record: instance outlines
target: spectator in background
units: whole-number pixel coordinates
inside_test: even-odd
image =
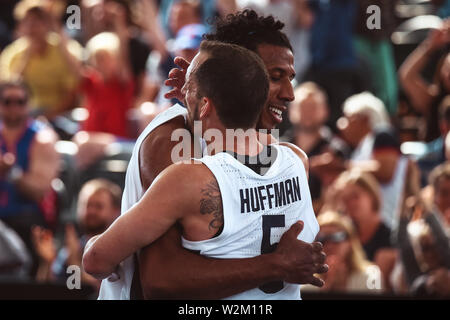
[[[133,104],[133,97],[134,83],[128,62],[128,51],[122,35],[108,32],[104,32],[97,35],[90,40],[86,46],[86,51],[88,56],[89,66],[82,67],[73,59],[71,64],[72,68],[80,79],[80,89],[84,96],[88,115],[87,119],[81,125],[82,130],[73,137],[73,141],[78,145],[77,162],[79,168],[83,169],[92,164],[104,155],[105,149],[109,144],[118,141],[126,141],[134,137],[130,132],[131,130],[128,119],[128,113]],[[123,21],[117,21],[118,24],[124,23],[125,16],[121,15],[116,18]]]
[[[380,184],[381,192],[383,201],[382,203],[381,214],[383,221],[389,228],[394,229],[398,216],[403,209],[404,200],[411,196],[417,196],[420,191],[420,172],[415,162],[411,159],[401,153],[399,140],[396,133],[393,128],[376,131],[372,153],[372,160],[376,162],[376,168],[373,170],[369,170],[376,178]]]
[[[77,83],[76,77],[71,70],[68,63],[66,53],[71,55],[70,59],[79,59],[81,55],[81,48],[75,41],[70,40],[66,43],[61,42],[61,38],[58,32],[61,27],[57,17],[51,15],[45,7],[37,5],[35,1],[23,0],[17,4],[14,13],[16,18],[19,22],[19,31],[20,37],[10,45],[6,47],[0,56],[0,78],[4,80],[13,80],[22,79],[31,89],[30,104],[34,113],[42,114],[51,121],[72,107],[74,102]]]
[[[132,7],[130,1],[120,0],[99,0],[97,1],[81,1],[83,19],[82,20],[83,25],[82,30],[84,43],[87,43],[94,36],[102,32],[113,32],[117,33],[122,32],[124,44],[129,53],[128,58],[131,71],[136,82],[140,84],[145,74],[145,63],[152,49],[149,45],[149,42],[154,49],[159,49],[160,45],[160,38],[156,37],[147,38],[147,26],[158,30],[157,21],[146,15],[144,9],[142,16],[134,17]],[[151,37],[155,34],[150,33]],[[148,2],[148,0],[142,2]],[[142,8],[137,9],[142,10]]]
[[[96,132],[109,133],[121,138],[131,138],[129,131],[127,120],[127,112],[132,107],[134,84],[131,74],[127,58],[128,52],[120,36],[114,33],[105,32],[99,34],[94,37],[87,43],[86,48],[89,64],[89,66],[80,71],[79,75],[81,78],[81,90],[84,95],[89,116],[82,125],[81,129],[88,132]]]
[[[378,128],[384,128],[389,126],[389,118],[382,101],[368,92],[364,92],[352,96],[345,100],[343,107],[344,117],[340,118],[337,124],[343,138],[354,149],[351,158],[352,161],[359,162],[370,160],[372,154],[375,137],[375,130]]]
[[[206,33],[206,28],[201,24],[190,24],[185,26],[179,30],[175,39],[173,47],[174,56],[179,56],[183,58],[189,62],[191,62],[194,57],[198,52],[202,40],[202,36]]]
[[[425,116],[427,123],[427,127],[425,140],[430,141],[439,137],[438,111],[438,107],[444,97],[450,93],[450,55],[448,52],[448,46],[450,43],[450,19],[444,20],[442,29],[432,30],[427,38],[408,56],[399,69],[399,76],[401,85],[413,107],[416,111]],[[431,57],[440,52],[440,50],[446,50],[443,58],[436,68],[436,78],[434,83],[427,83],[422,76],[421,73]]]
[[[419,191],[419,172],[414,161],[402,155],[398,138],[396,131],[390,126],[389,117],[382,101],[368,92],[349,97],[345,102],[343,107],[345,118],[339,121],[338,126],[342,131],[343,138],[355,148],[352,155],[349,167],[357,167],[374,175],[380,184],[383,200],[380,213],[384,222],[388,227],[392,228],[405,198],[412,195],[417,195]]]
[[[336,196],[338,197],[336,204],[340,210],[349,216],[355,224],[360,241],[369,260],[376,262],[377,251],[383,248],[391,248],[390,235],[391,230],[383,223],[380,212],[382,204],[381,194],[379,185],[375,178],[370,174],[357,169],[346,171],[339,176],[335,183]]]
[[[430,184],[429,184],[432,188],[432,198],[433,206],[438,209],[440,213],[447,228],[450,228],[450,160],[436,167],[431,173],[430,176]]]
[[[320,277],[325,281],[325,285],[321,288],[309,286],[303,286],[301,290],[313,290],[355,293],[370,293],[379,292],[383,289],[383,285],[381,272],[378,266],[367,260],[359,239],[351,220],[347,217],[333,211],[325,211],[317,217],[320,227],[320,231],[315,240],[322,243],[327,257],[326,261],[329,266],[329,271]]]
[[[345,168],[345,161],[349,156],[350,150],[346,143],[338,137],[325,125],[327,121],[329,112],[327,98],[325,92],[315,84],[311,82],[305,82],[296,88],[294,92],[295,100],[290,104],[289,111],[289,119],[294,127],[288,131],[283,139],[295,144],[305,151],[309,158],[310,164],[311,174],[320,178],[320,184],[326,189]],[[318,194],[327,191],[321,190]]]
[[[446,149],[445,145],[444,140],[446,136],[450,131],[450,95],[447,95],[442,101],[438,109],[439,126],[440,132],[440,137],[426,144],[426,153],[419,157],[417,161],[419,167],[421,171],[421,181],[422,187],[426,185],[429,174],[436,166],[444,162],[446,157],[445,153],[448,148]]]
[[[357,0],[358,5],[354,41],[355,50],[360,58],[363,59],[370,69],[371,81],[371,88],[376,96],[380,98],[384,103],[390,115],[394,116],[396,115],[398,99],[398,88],[396,70],[393,48],[390,39],[390,37],[396,26],[395,8],[398,2],[397,0]],[[367,26],[367,20],[369,16],[367,12],[367,8],[372,5],[376,5],[381,11],[380,20],[381,28],[377,29],[369,29]]]
[[[165,61],[169,54],[166,41],[166,37],[160,22],[158,15],[158,9],[156,1],[148,0],[142,0],[137,2],[140,14],[136,18],[136,22],[142,27],[142,35],[145,35],[146,39],[152,50],[143,62],[143,69],[142,71],[143,77],[141,89],[136,100],[136,106],[141,106],[142,102],[155,101],[161,85],[161,81],[159,77],[149,77],[148,75],[147,66],[150,61],[155,61],[155,64],[159,64],[159,61]],[[157,67],[155,66],[155,71]]]
[[[0,134],[0,219],[18,233],[33,254],[30,236],[30,230],[33,225],[40,225],[45,226],[50,219],[56,215],[54,197],[51,187],[51,182],[59,174],[59,157],[54,147],[57,138],[54,131],[42,123],[32,120],[29,116],[28,93],[24,85],[19,82],[8,82],[0,85],[0,121],[1,125]]]
[[[134,79],[137,84],[136,88],[136,92],[139,92],[140,84],[145,74],[145,65],[152,48],[150,47],[148,43],[156,48],[158,48],[159,43],[157,43],[158,39],[150,38],[146,37],[145,29],[137,25],[133,16],[129,1],[109,0],[105,0],[105,17],[107,25],[106,31],[114,32],[121,36],[121,40],[128,51],[128,62]],[[148,19],[151,17],[144,17]]]
[[[82,232],[81,238],[79,237],[75,228],[72,224],[67,224],[65,230],[64,245],[62,249],[57,252],[51,231],[38,227],[33,228],[33,241],[40,258],[40,265],[37,280],[42,281],[65,280],[67,267],[71,265],[82,266],[81,261],[85,244],[91,237],[104,232],[115,219],[119,216],[121,197],[122,192],[119,186],[105,179],[94,179],[85,183],[81,189],[79,194],[77,206],[77,216],[78,224]],[[82,282],[95,287],[98,291],[100,285],[99,281],[93,278],[83,271],[82,274]]]
[[[341,106],[345,99],[352,95],[369,89],[367,73],[363,75],[353,45],[353,33],[355,20],[357,0],[342,0],[338,1],[330,0],[311,0],[309,3],[314,16],[314,21],[311,30],[311,43],[310,47],[312,55],[311,66],[304,78],[305,81],[312,81],[316,83],[326,91],[329,100],[330,114],[328,125],[335,131],[337,119],[342,115]]]
[[[172,3],[170,8],[169,19],[169,28],[172,35],[177,36],[178,32],[185,26],[192,24],[202,24],[202,5],[200,1],[190,0],[182,0]]]
[[[338,125],[342,131],[342,135],[347,142],[355,147],[351,161],[347,167],[351,168],[356,167],[363,171],[371,173],[377,179],[377,184],[382,197],[378,211],[382,224],[388,229],[394,228],[399,214],[403,208],[404,199],[409,196],[419,194],[419,172],[415,163],[401,154],[400,147],[396,133],[389,124],[387,112],[382,101],[371,94],[367,92],[349,97],[344,104],[345,120],[340,120]],[[378,259],[377,264],[382,268],[386,283],[389,282],[387,278],[394,266],[395,252],[390,250],[383,250]]]
[[[158,85],[153,81],[148,81],[146,74],[146,64],[150,53],[157,52],[161,55],[167,56],[167,52],[164,34],[157,18],[156,6],[153,0],[125,1],[126,0],[106,0],[86,1],[82,0],[81,4],[83,20],[82,21],[81,35],[86,42],[97,34],[104,32],[111,32],[119,35],[124,48],[128,51],[126,57],[134,84],[133,95],[134,97],[133,106],[139,106],[146,101],[154,101],[156,95],[158,91]],[[143,115],[136,112],[133,108],[128,116],[129,121],[132,122],[131,129],[129,135],[136,138],[139,134],[138,124]],[[95,140],[102,144],[103,136],[97,136]]]
[[[199,12],[201,17],[200,23],[204,24],[208,28],[208,32],[212,31],[208,21],[216,16],[225,17],[229,14],[235,13],[237,10],[237,5],[235,0],[165,0],[159,1],[159,15],[167,38],[175,37],[177,35],[171,29],[172,20],[170,17],[173,7],[180,2],[190,6],[195,10],[194,14],[197,15]],[[182,19],[188,21],[187,17]]]
[[[412,245],[415,256],[420,269],[421,273],[415,277],[410,290],[415,294],[420,296],[425,295],[437,297],[450,297],[450,266],[449,261],[444,261],[444,257],[438,250],[439,247],[437,242],[436,235],[432,233],[432,229],[422,220],[418,220],[411,223],[409,227]],[[448,244],[446,249],[449,250]],[[447,237],[447,245],[449,240]]]
[[[398,271],[392,279],[396,287],[396,291],[407,291],[419,296],[446,297],[450,296],[449,286],[450,282],[450,239],[439,215],[434,209],[426,209],[422,202],[416,200],[417,198],[412,197],[407,199],[407,204],[405,209],[400,216],[399,227],[395,234],[400,258]]]
[[[297,82],[301,82],[305,73],[309,66],[311,61],[310,43],[310,36],[309,31],[313,22],[313,14],[308,4],[308,0],[278,1],[280,0],[237,0],[237,5],[241,8],[251,8],[261,15],[265,16],[272,15],[281,21],[285,24],[285,32],[289,39],[294,50],[294,54],[296,77]]]
[[[202,36],[206,33],[206,28],[200,24],[192,24],[184,26],[180,29],[176,37],[173,41],[169,54],[167,63],[162,64],[166,66],[172,65],[174,57],[181,57],[190,63],[198,51],[202,40]],[[158,94],[155,100],[156,104],[155,107],[155,111],[151,113],[151,117],[145,121],[147,125],[155,115],[169,107],[173,104],[179,102],[175,100],[172,101],[165,98],[164,96],[171,88],[165,85],[164,80],[168,77],[164,75],[166,71],[162,70],[160,66],[156,65],[157,60],[149,60],[148,69],[149,67],[149,77],[157,81],[160,87]]]
[[[318,155],[328,150],[332,142],[333,138],[336,138],[325,124],[328,118],[329,111],[328,108],[326,93],[315,84],[311,82],[306,82],[298,86],[294,92],[295,100],[290,103],[289,114],[289,119],[293,126],[293,132],[289,132],[290,135],[289,140],[301,148],[309,157]]]
[[[177,66],[174,63],[174,58],[179,56],[190,62],[197,52],[203,35],[207,30],[206,26],[202,23],[202,5],[200,1],[182,1],[172,2],[169,12],[170,24],[171,33],[175,36],[167,41],[163,35],[163,48],[151,54],[147,62],[147,83],[151,83],[158,88],[157,92],[152,99],[142,100],[141,98],[137,104],[148,110],[142,110],[143,115],[139,117],[141,121],[141,127],[143,128],[159,113],[171,105],[181,101],[174,99],[168,100],[163,96],[171,89],[164,84],[164,80],[168,78],[169,71]],[[157,19],[157,14],[154,6],[145,1],[146,16],[153,17],[153,21]],[[147,34],[155,33],[151,27],[147,27]],[[156,102],[152,104],[146,103],[148,100]],[[145,96],[149,97],[150,93]],[[141,105],[144,101],[145,105]]]
[[[311,63],[310,36],[310,30],[314,21],[314,15],[308,4],[308,0],[296,0],[293,1],[295,13],[294,33],[288,35],[291,40],[294,50],[294,55],[296,67],[296,80],[303,83],[305,74],[309,68]]]
[[[391,241],[391,230],[383,221],[381,214],[382,202],[380,186],[374,176],[356,168],[351,170],[343,172],[337,179],[333,187],[337,198],[335,202],[336,207],[350,217],[354,223],[361,243],[368,259],[376,264],[382,272],[383,278],[383,283],[386,284],[386,289],[390,290],[389,278],[394,267],[397,256],[397,252],[393,247]],[[327,204],[333,208],[332,203]]]
[[[167,44],[168,55],[162,56],[159,62],[159,66],[162,78],[164,79],[168,77],[169,71],[176,66],[173,61],[177,50],[179,51],[177,41],[179,42],[183,35],[190,35],[194,38],[198,37],[198,32],[201,31],[201,35],[206,32],[206,28],[202,23],[202,5],[200,1],[194,0],[180,0],[172,3],[170,8],[169,17],[169,25],[171,37]],[[188,30],[183,28],[189,26]],[[198,44],[197,48],[198,50],[199,42]]]
[[[128,53],[126,57],[128,59],[128,63],[135,85],[135,95],[139,96],[142,88],[146,69],[146,62],[150,53],[153,49],[160,50],[161,44],[161,37],[156,33],[162,32],[157,23],[159,21],[145,21],[153,18],[150,16],[141,16],[140,21],[133,15],[132,11],[131,2],[120,0],[104,0],[105,15],[104,16],[106,27],[104,31],[114,32],[119,35],[124,47]],[[149,2],[147,0],[141,2]]]
[[[29,271],[31,260],[28,250],[20,237],[13,230],[8,227],[0,220],[0,278],[4,277],[19,278],[28,278]]]

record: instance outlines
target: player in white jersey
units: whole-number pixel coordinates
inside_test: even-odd
[[[138,270],[134,268],[133,257],[124,261],[118,269],[119,277],[111,278],[102,282],[99,299],[123,299],[138,298],[142,291],[140,287],[141,281],[146,298],[220,298],[252,288],[262,283],[276,271],[271,263],[266,263],[266,257],[226,260],[208,259],[185,250],[181,245],[181,235],[177,227],[173,227],[153,244],[140,251],[139,262],[136,266],[141,266],[140,279]],[[295,76],[292,49],[288,39],[281,30],[284,25],[270,16],[264,17],[259,16],[251,9],[229,16],[224,20],[218,20],[215,27],[217,33],[206,35],[209,39],[241,45],[257,53],[263,60],[270,76],[270,86],[268,102],[260,117],[258,128],[271,129],[281,121],[281,111],[285,110],[288,102],[293,101],[293,90],[290,80]],[[173,162],[170,156],[172,148],[179,142],[169,140],[173,130],[185,127],[186,110],[176,107],[179,116],[175,116],[172,110],[165,112],[151,123],[138,140],[128,169],[122,206],[122,213],[129,209],[140,198],[158,174]],[[310,265],[320,265],[319,254],[312,254],[310,245],[286,236],[290,240],[279,244],[279,251],[288,254],[283,259],[291,263],[291,274],[297,274],[297,283],[311,283],[320,286],[322,282],[312,276],[313,270]],[[166,84],[176,87],[166,97],[177,97],[181,102],[185,99],[180,90],[184,83],[184,75],[189,64],[178,57],[175,62],[183,69],[173,69]],[[307,159],[305,155],[303,161],[308,172]],[[198,274],[202,274],[202,278],[198,279]]]
[[[84,259],[85,270],[101,278],[107,276],[113,271],[116,265],[130,254],[155,240],[177,221],[182,224],[184,238],[190,241],[205,240],[215,237],[223,225],[223,218],[221,197],[206,190],[217,183],[212,172],[206,166],[190,164],[173,165],[164,171],[144,196],[141,201],[115,222],[109,230],[88,244]],[[203,51],[196,57],[198,64],[193,63],[192,72],[197,80],[187,80],[184,90],[191,120],[197,118],[201,119],[207,128],[220,128],[224,133],[227,125],[231,128],[254,128],[265,99],[263,88],[268,86],[261,82],[263,78],[267,82],[264,68],[258,57],[239,47],[215,43],[202,44]],[[301,200],[300,194],[294,193],[299,187],[299,174],[307,187],[301,205],[298,209],[303,212],[309,226],[311,221],[313,233],[309,231],[304,235],[309,242],[313,240],[317,227],[311,205],[306,180],[306,173],[299,157],[297,177],[293,176],[294,189],[286,187],[286,195],[288,203]],[[245,153],[251,154],[260,153],[262,146],[257,140],[257,132],[253,131],[249,144],[235,144],[232,150],[240,154]],[[316,265],[313,258],[309,259],[310,268],[309,272],[325,272],[324,257],[320,252],[321,246],[316,244],[314,254],[318,256]],[[300,274],[275,271],[265,279],[283,280],[294,283],[299,281]],[[273,270],[288,271],[290,262],[279,255],[284,250],[276,250],[276,257],[281,258],[273,260]],[[285,243],[292,234],[297,235],[300,230],[297,226],[285,235],[279,243]],[[290,227],[295,219],[295,213],[285,224],[286,229]],[[258,251],[246,256],[253,256],[264,252]],[[280,148],[279,157],[287,151]],[[240,92],[233,96],[229,93],[236,92],[239,87]],[[235,117],[231,125],[230,112]],[[199,99],[201,92],[205,92],[204,98]],[[288,295],[284,297],[295,298],[298,296]],[[236,118],[236,111],[241,115]],[[299,210],[291,210],[299,214]],[[195,89],[198,82],[199,90]]]
[[[141,175],[139,165],[139,151],[144,140],[156,132],[163,138],[170,139],[170,136],[161,135],[159,131],[169,131],[170,133],[174,130],[185,126],[185,122],[187,117],[187,109],[177,104],[157,116],[144,130],[136,142],[129,164],[126,175],[121,207],[122,213],[128,210],[141,199],[149,185],[144,189],[145,185],[141,179]],[[134,256],[132,256],[123,261],[113,277],[103,280],[99,293],[99,299],[118,300],[127,300],[136,298],[131,291],[133,280],[135,263]],[[155,166],[160,163],[154,161]],[[162,146],[167,145],[167,140]],[[157,127],[161,130],[156,131]],[[154,139],[158,143],[158,139]],[[170,143],[170,147],[174,147]]]
[[[208,185],[207,193],[214,194],[220,194],[222,208],[222,230],[218,236],[202,241],[191,241],[183,238],[183,247],[209,257],[226,259],[251,257],[270,252],[283,234],[292,225],[299,220],[304,221],[305,226],[299,238],[307,242],[312,242],[315,238],[319,229],[312,207],[312,203],[307,182],[306,172],[296,152],[285,146],[268,145],[271,154],[275,161],[262,161],[257,158],[253,161],[247,158],[242,163],[237,160],[238,157],[223,152],[212,156],[206,156],[200,160],[210,171],[214,176],[216,184],[212,183]],[[276,281],[226,298],[239,300],[246,299],[258,300],[269,299],[300,299],[299,285],[280,281]],[[266,168],[258,166],[259,163],[270,163],[270,167]],[[262,156],[269,152],[261,152]]]

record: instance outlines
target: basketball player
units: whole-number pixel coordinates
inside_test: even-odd
[[[264,282],[273,271],[272,265],[259,257],[248,259],[236,259],[224,260],[208,259],[183,249],[181,242],[181,235],[177,228],[173,227],[163,236],[154,243],[141,251],[140,258],[142,288],[147,298],[187,297],[192,298],[221,298],[255,287]],[[253,11],[248,10],[232,16],[227,21],[218,21],[216,34],[207,35],[213,40],[234,43],[252,49],[262,57],[270,76],[269,103],[282,109],[293,99],[293,89],[290,81],[294,76],[292,49],[288,39],[281,31],[283,24],[272,17],[260,17]],[[128,168],[122,206],[123,213],[136,203],[143,195],[157,175],[172,163],[170,153],[178,142],[169,140],[174,129],[184,128],[187,112],[185,108],[175,105],[152,121],[138,139]],[[141,291],[137,265],[132,257],[125,260],[117,271],[118,276],[103,280],[99,299],[128,299],[139,298]],[[280,250],[290,255],[284,260],[297,259],[303,262],[303,268],[292,268],[292,273],[298,274],[298,283],[311,283],[320,286],[322,282],[313,277],[311,265],[319,264],[320,250],[314,254],[311,253],[311,245],[300,241],[286,241],[280,244]],[[184,83],[185,70],[180,70],[167,84],[177,87],[169,94],[185,101],[180,89]],[[279,122],[276,115],[266,107],[260,119],[268,119],[260,122],[259,127],[271,129]],[[307,171],[307,160],[305,155],[304,162]],[[202,274],[201,280],[197,275]]]
[[[191,161],[170,166],[161,173],[139,202],[114,222],[107,231],[87,244],[83,263],[86,271],[99,278],[104,278],[110,275],[121,261],[138,250],[154,241],[177,222],[182,226],[183,246],[206,256],[225,259],[230,258],[249,258],[273,251],[271,240],[278,240],[284,232],[301,219],[306,226],[299,238],[309,242],[313,241],[319,229],[312,207],[305,169],[302,160],[303,153],[297,148],[272,145],[264,146],[259,142],[255,127],[266,101],[269,87],[268,77],[263,63],[257,55],[239,46],[216,42],[204,41],[186,76],[186,83],[183,88],[187,105],[189,124],[198,119],[202,121],[205,130],[214,128],[221,131],[223,139],[212,139],[214,155],[204,157],[199,162]],[[228,298],[233,299],[300,299],[300,291],[295,278],[281,272],[273,275],[272,281]],[[227,142],[226,129],[242,129],[247,130],[245,143],[237,143],[235,138]],[[263,170],[265,161],[248,161],[252,158],[257,159],[267,155],[272,158],[269,167]],[[286,260],[272,260],[275,269],[282,270]],[[315,266],[313,272],[325,272],[320,266]],[[245,156],[244,165],[237,160]],[[324,262],[325,256],[321,255],[320,263]]]

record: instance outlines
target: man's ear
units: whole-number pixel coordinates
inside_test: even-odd
[[[204,119],[204,118],[209,116],[212,111],[213,106],[211,101],[209,98],[205,97],[203,97],[200,109],[200,116],[199,114],[200,119]]]

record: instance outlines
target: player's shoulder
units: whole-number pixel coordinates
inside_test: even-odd
[[[190,195],[194,198],[204,186],[206,184],[215,178],[213,173],[201,161],[192,159],[193,160],[188,160],[177,162],[169,166],[159,175],[158,179],[162,179],[163,182],[171,186],[171,190],[176,193],[177,189],[185,195]]]
[[[302,159],[302,161],[308,161],[308,157],[304,151],[296,145],[292,143],[286,142],[279,142],[279,145],[282,146],[286,147],[292,150],[298,157]]]
[[[304,165],[306,170],[308,171],[309,167],[309,162],[307,154],[300,148],[294,144],[293,143],[285,142],[280,142],[279,145],[282,146],[286,147],[290,149],[300,158]]]
[[[159,150],[164,149],[165,146],[172,147],[173,141],[172,136],[176,129],[185,130],[187,135],[189,133],[185,126],[185,121],[183,116],[178,116],[163,123],[158,126],[149,132],[147,134],[143,139],[141,144],[140,149],[146,150],[151,149],[155,149]]]
[[[206,177],[213,176],[212,172],[208,168],[202,161],[195,159],[188,159],[190,160],[185,160],[177,162],[171,165],[167,169],[171,175],[177,177],[178,175],[181,179],[185,179],[187,180],[192,179],[201,180]]]
[[[179,129],[183,129],[187,130],[185,126],[185,121],[184,117],[181,115],[176,117],[175,117],[162,123],[156,127],[147,134],[146,140],[151,139],[156,139],[169,137],[170,138],[174,130]]]

